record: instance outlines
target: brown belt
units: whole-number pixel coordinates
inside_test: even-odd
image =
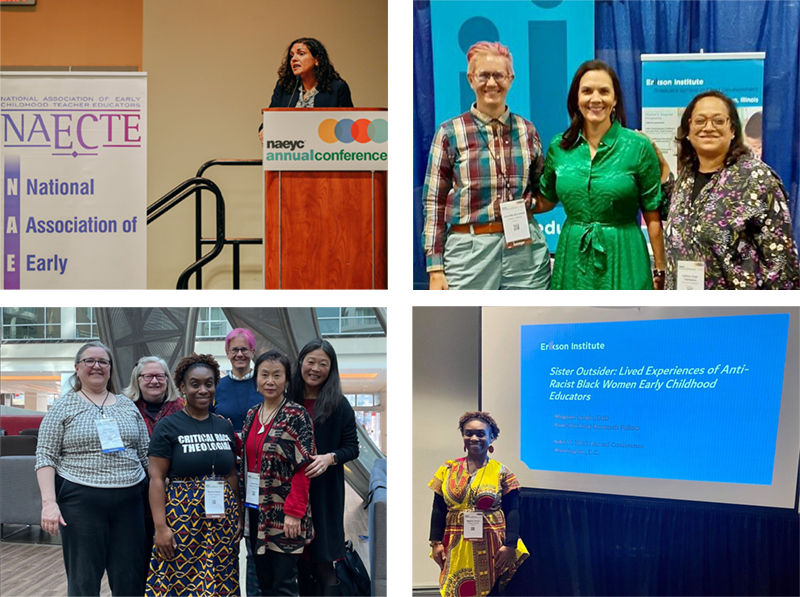
[[[502,233],[504,232],[502,220],[487,223],[467,224],[452,224],[450,230],[454,233],[468,233],[472,232],[476,235]],[[529,220],[532,215],[532,211],[529,209],[527,213]]]

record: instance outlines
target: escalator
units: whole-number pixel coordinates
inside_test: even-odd
[[[129,383],[129,373],[139,358],[149,355],[163,356],[172,370],[180,358],[194,351],[198,308],[96,308],[99,337],[111,349],[114,362],[114,383],[121,389]],[[233,328],[242,327],[253,330],[257,341],[257,354],[272,349],[283,351],[294,363],[301,348],[309,341],[321,336],[315,308],[240,308],[223,308],[223,312]],[[370,472],[375,462],[385,457],[361,425],[356,425],[359,445],[359,458],[344,465],[346,481],[361,498],[367,500]],[[386,308],[372,308],[382,329],[386,333]]]

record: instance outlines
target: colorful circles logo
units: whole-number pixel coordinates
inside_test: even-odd
[[[338,121],[334,119],[325,119],[320,125],[318,130],[320,139],[327,143],[334,143],[339,142],[347,144],[354,142],[365,144],[369,142],[382,143],[388,141],[388,122],[384,119],[376,119],[372,121],[365,119],[354,120],[350,119],[343,119]]]

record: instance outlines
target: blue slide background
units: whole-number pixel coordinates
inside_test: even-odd
[[[757,484],[771,484],[790,314],[761,315],[643,321],[521,326],[521,459],[530,469],[638,477]],[[561,381],[597,376],[550,376],[551,366],[574,369],[581,367],[704,367],[707,371],[718,365],[745,366],[750,370],[740,375],[664,376],[658,379],[695,377],[699,382],[720,378],[715,389],[583,389],[550,389],[551,378]],[[579,351],[541,350],[541,343],[604,342],[605,350]],[[639,426],[639,431],[555,428],[554,423]],[[644,445],[644,449],[555,444],[555,440],[613,442]],[[592,394],[589,401],[550,401],[550,392]],[[621,381],[651,380],[655,377],[629,376],[599,377]],[[555,453],[555,448],[587,451],[587,454]],[[577,420],[577,416],[597,417],[608,416],[607,420]],[[555,414],[576,416],[575,420],[557,420]]]

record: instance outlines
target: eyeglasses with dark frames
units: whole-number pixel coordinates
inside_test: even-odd
[[[166,381],[167,375],[165,374],[142,374],[138,376],[143,379],[147,382],[151,382],[154,378],[155,379],[160,382]]]
[[[111,362],[106,359],[102,359],[86,358],[79,361],[79,362],[83,363],[88,367],[92,367],[96,364],[102,368],[106,368],[110,366]]]
[[[228,349],[231,353],[236,354],[240,353],[245,354],[251,351],[252,350],[248,347],[229,347],[229,349]]]

